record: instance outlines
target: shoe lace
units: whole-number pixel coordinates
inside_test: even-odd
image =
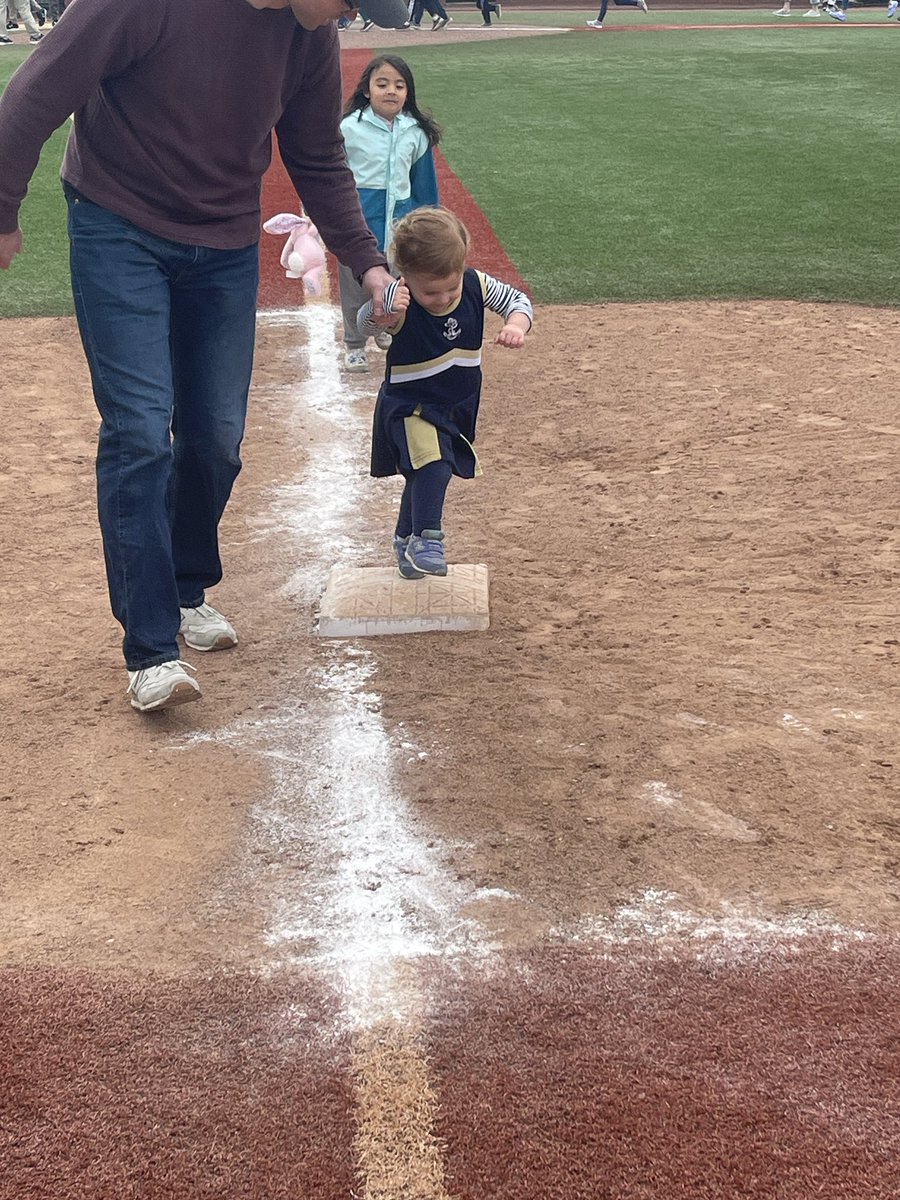
[[[126,696],[133,692],[143,682],[161,673],[166,673],[169,668],[176,667],[196,673],[197,669],[190,664],[182,660],[171,660],[164,663],[141,669],[134,673],[126,690]]]
[[[186,611],[196,613],[203,619],[220,619],[221,615],[210,604],[205,603],[186,610]]]

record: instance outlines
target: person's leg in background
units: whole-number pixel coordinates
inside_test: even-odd
[[[587,25],[597,29],[602,28],[603,24],[608,8],[609,0],[601,0],[600,7],[596,18],[587,22]]]
[[[31,41],[39,41],[43,36],[40,31],[39,27],[32,14],[30,0],[12,0],[12,10],[19,25],[23,25],[28,33]]]
[[[369,370],[365,349],[367,338],[360,333],[357,326],[357,314],[368,298],[367,294],[358,282],[352,272],[343,264],[339,264],[339,280],[345,352],[344,365],[347,370],[354,373],[363,373]]]
[[[436,31],[447,25],[451,19],[441,0],[431,0],[428,6],[433,18],[432,27],[432,31]]]

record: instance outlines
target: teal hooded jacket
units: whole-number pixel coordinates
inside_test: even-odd
[[[400,112],[390,125],[367,107],[346,117],[341,122],[348,163],[355,179],[364,216],[382,251],[389,252],[392,226],[414,208],[438,204],[439,198],[433,151],[423,129],[414,118],[405,112]]]

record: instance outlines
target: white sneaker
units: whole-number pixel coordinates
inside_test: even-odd
[[[602,23],[596,20],[591,20],[586,22],[587,26],[597,29],[602,29]]]
[[[803,15],[806,17],[816,17],[820,15],[820,10],[816,7],[812,7]]]
[[[180,632],[186,644],[193,649],[200,651],[212,651],[230,648],[237,644],[238,638],[234,629],[224,616],[210,605],[205,603],[195,608],[180,608],[181,617]]]
[[[383,351],[387,351],[390,347],[392,343],[392,335],[385,330],[374,335],[374,341],[377,347]]]
[[[773,15],[780,16],[791,16],[789,8],[784,7],[774,11]]]
[[[344,360],[345,369],[349,372],[354,373],[364,373],[369,371],[369,367],[364,348],[350,350],[346,352]]]
[[[125,695],[130,695],[132,707],[140,711],[149,711],[173,707],[199,699],[201,694],[199,684],[186,672],[195,670],[191,665],[179,660],[175,660],[136,671],[129,671],[129,685]]]

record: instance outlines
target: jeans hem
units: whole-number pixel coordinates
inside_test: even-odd
[[[146,669],[164,664],[168,662],[178,661],[178,654],[176,650],[175,656],[169,653],[156,655],[135,665],[126,661],[126,666],[127,670],[132,672]]]

